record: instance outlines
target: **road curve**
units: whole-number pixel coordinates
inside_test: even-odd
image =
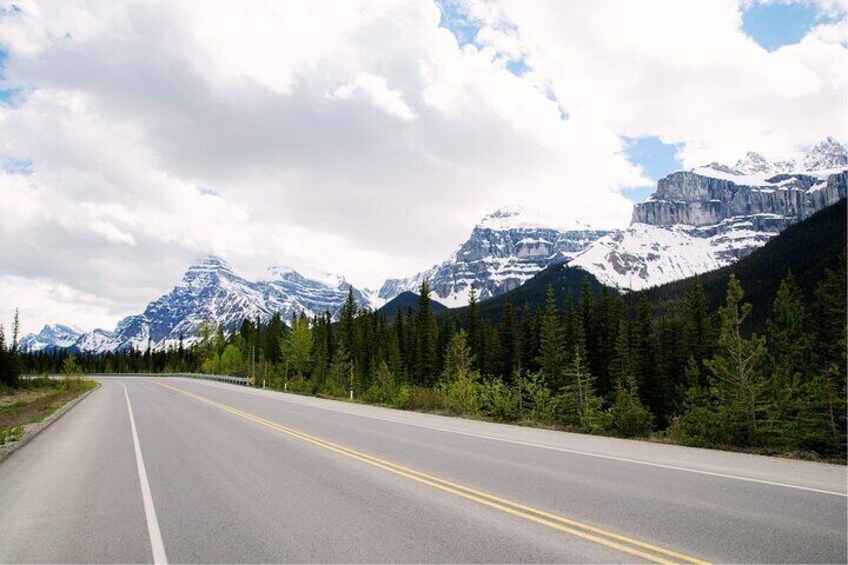
[[[103,386],[0,466],[0,562],[384,562],[763,563],[846,563],[846,545],[846,467],[499,425],[276,393],[204,381],[173,378],[101,378]]]

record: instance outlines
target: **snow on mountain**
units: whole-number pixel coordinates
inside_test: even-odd
[[[757,248],[788,226],[845,197],[848,183],[848,159],[845,148],[831,137],[814,146],[801,161],[770,162],[758,153],[750,152],[733,167],[716,163],[686,171],[672,173],[658,182],[657,191],[644,202],[635,205],[630,228],[598,240],[583,253],[570,261],[570,265],[582,267],[605,283],[619,288],[636,290],[669,282],[728,265]]]
[[[385,302],[406,291],[418,292],[423,281],[428,279],[434,300],[451,308],[467,304],[469,289],[474,287],[482,299],[501,294],[519,286],[549,264],[566,260],[583,250],[593,241],[609,233],[609,230],[596,230],[588,225],[554,216],[530,211],[518,206],[510,206],[496,211],[484,217],[473,229],[469,238],[444,262],[408,278],[387,280],[376,294],[380,302]]]
[[[21,339],[19,345],[21,350],[31,352],[38,352],[55,348],[66,348],[72,345],[82,336],[84,332],[76,327],[59,324],[48,324],[43,327],[39,333],[35,334],[28,334]]]
[[[687,225],[659,226],[637,223],[625,230],[618,231],[598,240],[583,253],[570,262],[570,266],[578,266],[591,273],[603,284],[623,290],[635,290],[663,284],[722,267],[733,262],[743,255],[742,250],[750,250],[765,244],[774,234],[754,230],[752,225],[741,222],[714,231]]]
[[[824,171],[836,169],[845,169],[848,165],[848,154],[845,147],[832,137],[828,137],[814,146],[810,152],[806,155],[801,164],[801,170],[806,171]]]
[[[319,279],[308,278],[289,268],[272,266],[264,280],[253,281],[239,275],[221,258],[207,257],[188,269],[178,284],[168,293],[151,302],[142,313],[122,318],[113,332],[100,329],[60,342],[50,337],[49,332],[42,337],[32,336],[32,343],[38,342],[41,347],[71,347],[78,350],[99,353],[130,348],[145,349],[150,345],[156,349],[177,344],[182,338],[187,345],[196,340],[202,325],[211,323],[233,330],[245,319],[265,321],[278,312],[286,322],[297,313],[305,312],[309,317],[328,311],[335,317],[347,296],[348,286],[342,277],[327,275]],[[368,305],[367,297],[354,288],[354,296],[360,305]]]
[[[75,350],[96,353],[103,353],[118,350],[123,345],[114,332],[101,329],[96,329],[91,332],[84,334],[74,343],[70,347]]]

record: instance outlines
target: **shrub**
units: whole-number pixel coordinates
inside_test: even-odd
[[[543,376],[538,373],[527,373],[520,381],[520,393],[522,396],[524,411],[523,415],[525,419],[535,422],[545,424],[553,424],[556,420],[556,415],[558,411],[558,400],[546,385]]]
[[[521,416],[519,408],[519,391],[514,387],[507,386],[500,378],[490,378],[485,381],[479,386],[480,400],[480,409],[483,414],[490,418],[497,420],[506,422],[519,420]]]
[[[617,393],[615,402],[609,411],[613,430],[619,434],[626,437],[643,436],[647,435],[652,431],[653,417],[651,413],[639,400],[637,396],[627,389],[621,388]]]
[[[409,409],[411,402],[411,389],[409,385],[404,384],[397,388],[392,399],[392,404],[397,407],[403,409]]]
[[[407,408],[412,410],[429,411],[435,411],[444,408],[445,402],[441,391],[437,388],[433,388],[417,386],[411,386],[409,389],[409,400],[407,404]]]
[[[449,382],[441,382],[439,388],[444,399],[446,408],[455,413],[461,415],[469,415],[473,416],[478,414],[480,403],[480,386],[477,381],[480,375],[475,371],[469,371],[458,375],[457,378]]]

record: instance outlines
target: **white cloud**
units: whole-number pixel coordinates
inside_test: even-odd
[[[631,210],[620,189],[645,184],[644,174],[625,156],[622,138],[655,135],[682,144],[686,163],[734,157],[747,148],[789,152],[828,133],[847,139],[846,124],[833,118],[844,110],[844,28],[817,27],[800,43],[768,54],[740,31],[741,15],[735,2],[470,2],[463,8],[482,23],[476,44],[460,46],[451,31],[439,27],[440,9],[431,0],[338,2],[109,2],[19,2],[21,10],[0,15],[0,44],[8,53],[4,87],[26,87],[28,92],[14,107],[0,106],[0,158],[31,159],[31,176],[0,173],[0,306],[19,304],[28,330],[51,320],[89,325],[135,311],[174,284],[192,259],[209,252],[223,255],[238,269],[257,274],[274,262],[308,270],[333,270],[359,285],[377,286],[384,278],[411,274],[448,256],[482,214],[510,201],[599,225],[624,225]],[[504,67],[521,59],[529,69],[518,78]],[[44,289],[60,287],[73,290],[60,301]],[[94,308],[75,291],[104,301]],[[20,292],[29,279],[40,294]]]
[[[830,134],[848,140],[848,122],[833,118],[844,114],[847,92],[844,69],[848,67],[848,49],[838,43],[839,32],[823,27],[813,29],[802,42],[768,53],[743,32],[740,5],[732,0],[716,0],[620,2],[613,0],[576,2],[500,0],[480,11],[472,0],[468,12],[482,15],[485,25],[497,27],[507,23],[515,29],[523,53],[537,80],[550,82],[557,99],[568,112],[590,118],[611,128],[616,134],[631,137],[655,135],[670,143],[684,143],[681,155],[687,167],[718,159],[732,160],[749,148],[777,155],[789,154]]]
[[[385,78],[367,73],[361,73],[354,81],[346,83],[335,90],[330,97],[341,100],[349,100],[360,92],[376,107],[390,115],[406,121],[410,121],[416,118],[415,112],[407,105],[399,91],[389,88]]]

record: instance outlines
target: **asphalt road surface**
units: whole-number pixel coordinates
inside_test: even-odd
[[[102,386],[0,466],[0,562],[405,562],[732,563],[846,563],[846,467],[499,425],[276,393],[205,381],[138,378],[101,378]]]

